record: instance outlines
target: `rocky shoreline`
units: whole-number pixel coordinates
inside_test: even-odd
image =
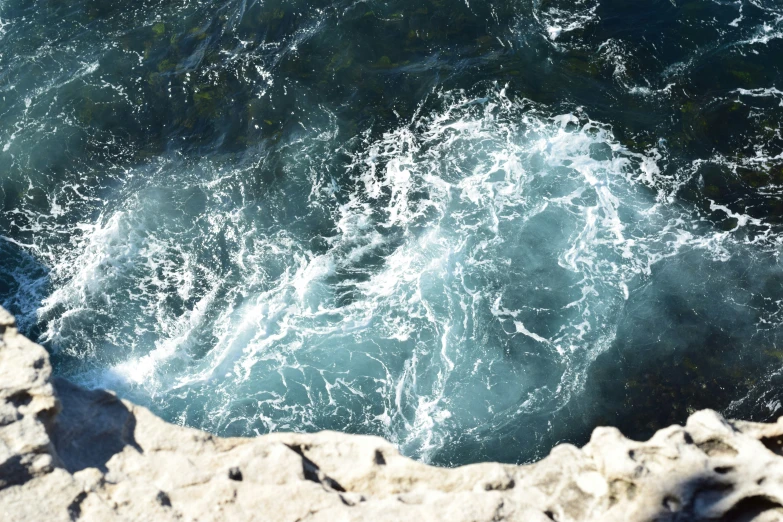
[[[390,520],[497,521],[680,521],[703,520],[771,522],[783,519],[783,422],[765,424],[726,420],[713,411],[703,410],[692,415],[685,426],[665,427],[644,443],[628,440],[615,428],[596,428],[589,443],[581,449],[566,444],[555,447],[549,456],[536,464],[520,466],[485,463],[450,469],[431,467],[401,456],[393,445],[381,438],[330,432],[311,434],[276,433],[255,438],[223,438],[164,422],[147,410],[101,390],[85,390],[53,375],[47,352],[17,332],[13,317],[0,307],[0,511],[8,521],[221,520],[297,521]]]

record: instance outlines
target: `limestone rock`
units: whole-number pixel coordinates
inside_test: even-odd
[[[685,426],[666,427],[644,443],[628,440],[615,428],[597,428],[586,447],[558,446],[542,462],[521,466],[487,463],[447,469],[428,466],[401,456],[393,445],[380,438],[329,432],[310,434],[277,433],[254,438],[223,438],[166,423],[147,410],[101,390],[89,391],[52,376],[47,351],[18,334],[11,316],[0,308],[0,513],[9,521],[120,521],[176,520],[181,521],[358,521],[437,520],[448,521],[675,521],[708,520],[769,522],[783,519],[783,422],[763,424],[726,420],[709,409],[692,415]]]

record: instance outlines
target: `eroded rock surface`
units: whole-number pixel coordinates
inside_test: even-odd
[[[168,424],[148,411],[102,390],[88,391],[60,379],[53,379],[46,351],[17,333],[12,317],[0,308],[0,512],[6,521],[134,520],[331,521],[441,520],[446,521],[675,521],[708,520],[769,522],[783,519],[783,422],[767,424],[728,421],[709,409],[691,415],[685,427],[673,426],[659,431],[647,442],[628,441],[615,428],[598,428],[584,449],[561,444],[547,458],[533,465],[519,466],[488,463],[452,469],[434,468],[402,457],[393,446],[382,438],[329,432],[306,434],[278,433],[255,438],[219,438],[200,431]]]

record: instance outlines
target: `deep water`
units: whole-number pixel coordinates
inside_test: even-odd
[[[783,320],[783,0],[497,0],[291,1],[0,0],[0,304],[17,315],[21,328],[52,351],[57,372],[85,385],[111,388],[170,420],[226,436],[328,429],[385,436],[413,458],[446,466],[488,460],[523,462],[544,456],[557,442],[585,443],[596,425],[612,424],[639,439],[706,406],[738,418],[769,420],[783,412]]]

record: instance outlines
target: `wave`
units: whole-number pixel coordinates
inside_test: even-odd
[[[464,439],[488,440],[544,414],[555,415],[582,391],[591,364],[614,340],[628,300],[647,285],[655,263],[695,252],[717,261],[774,253],[780,242],[766,223],[716,204],[711,209],[737,221],[731,230],[717,230],[707,216],[678,202],[657,164],[665,153],[655,147],[636,153],[616,142],[610,128],[580,113],[554,114],[527,99],[512,99],[496,86],[477,97],[462,91],[436,91],[414,119],[376,138],[369,133],[344,141],[328,117],[317,131],[306,133],[285,154],[288,177],[257,200],[246,169],[205,161],[195,174],[192,165],[174,162],[116,210],[105,213],[66,258],[52,268],[62,282],[38,311],[48,324],[43,339],[65,347],[78,362],[68,372],[83,383],[114,388],[192,424],[221,433],[249,434],[281,429],[331,429],[380,434],[397,443],[405,453],[427,461],[458,450]],[[345,158],[329,167],[329,156]],[[684,278],[682,285],[701,284]]]

